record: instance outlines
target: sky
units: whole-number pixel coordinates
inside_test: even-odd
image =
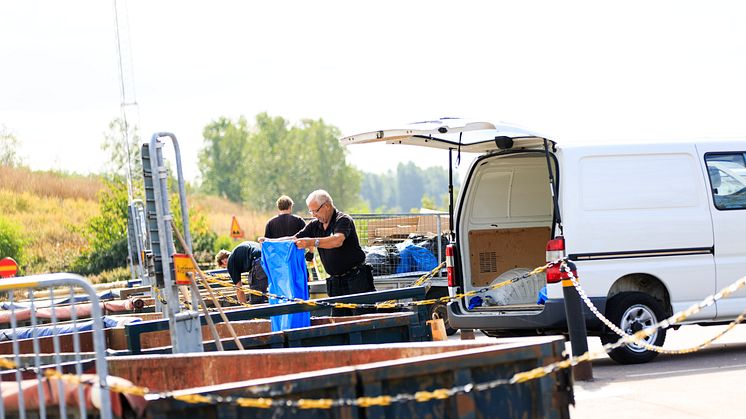
[[[53,169],[84,173],[98,172],[106,166],[107,156],[100,146],[109,122],[122,114],[122,81],[125,93],[128,121],[137,125],[144,140],[155,132],[170,131],[178,137],[186,180],[198,179],[197,153],[203,145],[202,128],[220,116],[252,119],[262,111],[296,123],[305,118],[322,119],[348,135],[446,116],[517,124],[558,141],[575,140],[602,142],[626,140],[746,136],[746,4],[736,1],[401,1],[193,1],[125,0],[115,1],[0,1],[0,124],[18,137],[25,163],[34,169]],[[362,170],[379,172],[394,168],[399,162],[413,161],[422,167],[447,165],[446,153],[406,147],[360,145],[349,147],[348,161]],[[116,29],[119,20],[125,77],[120,79]]]

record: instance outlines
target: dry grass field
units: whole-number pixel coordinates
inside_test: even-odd
[[[256,240],[256,238],[263,235],[266,222],[276,214],[270,212],[264,213],[258,213],[251,210],[240,204],[235,203],[219,197],[202,195],[194,195],[187,198],[189,202],[188,203],[206,215],[211,230],[215,232],[220,236],[229,236],[230,232],[232,216],[236,216],[240,226],[244,231],[244,240]]]
[[[25,262],[22,267],[22,274],[70,271],[73,263],[83,252],[88,244],[82,233],[88,219],[98,214],[98,193],[103,187],[103,183],[98,177],[73,175],[50,172],[36,172],[23,168],[12,168],[0,166],[0,215],[20,226],[26,239],[25,252]],[[256,213],[243,206],[218,197],[193,194],[187,198],[190,206],[199,210],[206,216],[210,229],[220,236],[229,236],[232,216],[236,216],[247,240],[254,240],[264,232],[265,223],[274,213]],[[106,274],[102,278],[91,278],[92,282],[107,281]],[[126,269],[113,276],[127,275]]]
[[[70,176],[46,172],[35,172],[22,168],[15,169],[6,167],[0,167],[0,214],[21,227],[26,238],[25,255],[25,262],[22,268],[24,274],[55,272],[69,270],[75,260],[81,253],[87,244],[81,233],[86,221],[98,212],[96,195],[103,185],[98,179],[93,177]]]

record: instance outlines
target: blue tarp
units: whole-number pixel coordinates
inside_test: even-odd
[[[269,282],[268,292],[291,298],[309,299],[309,295],[304,251],[297,248],[293,241],[285,241],[273,242],[265,241],[262,245],[262,255],[261,262]],[[277,331],[310,326],[310,312],[305,312],[271,317],[272,331]],[[270,304],[281,304],[287,301],[269,298]]]
[[[93,320],[87,320],[83,321],[79,321],[74,324],[68,324],[55,326],[39,327],[35,328],[37,337],[51,336],[55,333],[59,335],[68,334],[75,332],[91,331],[93,327]],[[29,339],[34,337],[33,327],[19,327],[14,330],[19,339]],[[102,319],[104,328],[109,328],[116,327],[123,322],[104,316]],[[12,340],[13,331],[12,328],[0,330],[0,341]],[[126,318],[126,323],[133,323],[141,321],[139,318]]]
[[[26,309],[31,308],[31,303],[29,302],[24,303],[18,302],[2,302],[0,305],[0,309],[5,310],[18,309]],[[97,295],[99,301],[117,299],[118,297],[113,291],[109,290]],[[37,299],[33,305],[37,308],[51,307],[51,300],[47,299]],[[54,304],[55,306],[72,304],[73,302],[72,298],[65,298],[63,299],[55,299]],[[74,303],[80,303],[89,302],[90,298],[86,295],[76,295],[74,298]]]
[[[431,251],[423,247],[415,245],[411,243],[404,242],[404,244],[400,249],[398,244],[400,261],[396,269],[396,274],[401,273],[417,271],[429,271],[435,268],[438,264],[437,258],[433,255]]]

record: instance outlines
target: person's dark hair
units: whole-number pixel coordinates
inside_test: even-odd
[[[222,249],[216,254],[215,259],[215,263],[219,266],[220,266],[222,261],[226,259],[230,256],[231,252],[224,249]]]
[[[285,195],[283,195],[278,198],[276,202],[278,210],[282,211],[286,210],[291,209],[294,203],[292,199]]]

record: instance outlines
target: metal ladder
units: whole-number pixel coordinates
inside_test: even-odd
[[[171,139],[174,147],[180,205],[184,229],[183,235],[188,247],[187,252],[192,253],[192,243],[189,227],[189,221],[179,145],[174,133],[154,133],[149,143],[142,144],[142,157],[145,193],[145,208],[147,216],[147,228],[152,256],[154,280],[152,287],[156,303],[156,310],[163,312],[164,317],[168,318],[173,353],[203,352],[201,326],[198,311],[188,309],[182,310],[179,299],[179,289],[175,282],[175,276],[173,256],[175,250],[172,226],[173,215],[170,210],[168,187],[168,175],[163,156],[164,142],[160,139],[166,137]],[[158,290],[164,290],[165,300],[161,301]],[[192,295],[192,307],[197,308],[196,296]],[[169,264],[164,268],[164,261]]]

